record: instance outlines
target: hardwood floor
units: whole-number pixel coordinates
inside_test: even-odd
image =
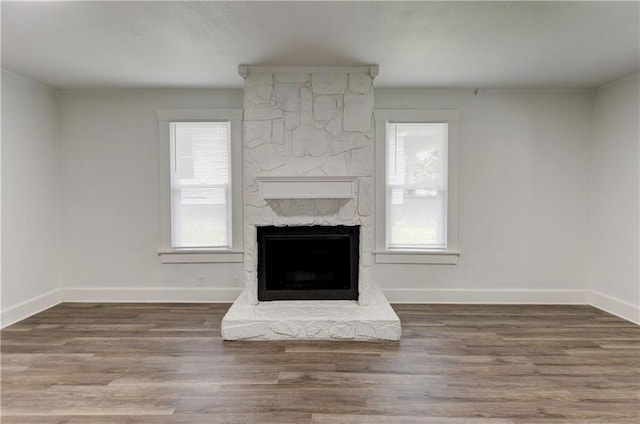
[[[405,424],[638,423],[640,419],[640,327],[588,306],[394,305],[403,325],[401,343],[333,342],[223,342],[220,337],[220,321],[229,305],[209,304],[61,304],[1,331],[2,423],[181,424],[229,423],[328,424],[397,423]]]

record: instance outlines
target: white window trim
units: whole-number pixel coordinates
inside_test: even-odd
[[[161,238],[158,253],[162,263],[232,263],[243,262],[242,209],[242,154],[241,131],[242,109],[158,109],[156,112],[159,124],[160,213]],[[195,121],[229,121],[231,134],[231,183],[232,245],[230,249],[171,248],[171,186],[170,163],[170,122],[193,122]]]
[[[458,174],[457,170],[458,142],[458,128],[459,114],[458,110],[434,109],[376,109],[374,113],[375,125],[375,191],[376,195],[375,212],[375,262],[389,264],[457,264],[460,254],[458,242]],[[447,212],[447,249],[418,249],[408,250],[387,248],[386,233],[387,212],[386,207],[386,170],[387,164],[386,122],[403,122],[448,123]]]

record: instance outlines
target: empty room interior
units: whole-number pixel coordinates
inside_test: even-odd
[[[69,1],[41,2],[1,1],[1,164],[0,419],[3,424],[248,424],[419,424],[638,423],[640,419],[640,2],[469,2]]]

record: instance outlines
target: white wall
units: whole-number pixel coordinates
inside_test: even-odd
[[[240,290],[217,290],[234,286],[232,280],[235,275],[242,279],[242,264],[162,264],[157,254],[160,243],[159,200],[159,152],[157,108],[242,108],[242,90],[163,90],[129,91],[108,90],[96,91],[63,92],[60,97],[62,153],[61,157],[63,197],[62,207],[63,257],[63,274],[66,298],[80,300],[170,300],[233,301]],[[135,290],[122,294],[122,288]]]
[[[490,302],[502,301],[581,302],[586,279],[589,162],[590,98],[586,91],[487,91],[475,96],[471,90],[375,90],[375,103],[378,108],[455,108],[461,111],[459,142],[459,229],[462,254],[458,265],[374,265],[373,275],[379,285],[385,288],[391,300],[433,301],[444,295],[448,300]],[[168,288],[167,299],[176,294],[183,296],[187,287],[198,291],[201,284],[212,292],[201,300],[231,300],[238,290],[217,290],[232,287],[232,276],[242,276],[242,264],[161,264],[156,252],[159,245],[158,128],[155,110],[159,108],[242,107],[242,91],[193,90],[157,91],[111,91],[64,92],[61,98],[62,174],[63,199],[62,226],[64,237],[64,286],[74,288],[71,295],[88,300],[92,288]],[[128,293],[141,299],[157,296],[144,291]],[[102,291],[95,300],[109,300],[111,295]],[[114,299],[123,296],[117,289],[112,291]]]
[[[636,74],[597,90],[593,103],[592,131],[593,139],[591,195],[590,248],[588,285],[595,292],[593,301],[596,305],[640,323],[640,261],[639,238],[640,231],[639,184],[639,146],[640,142],[639,117],[639,76]]]
[[[58,114],[55,93],[53,89],[35,81],[3,70],[2,75],[2,264],[2,324],[6,325],[32,314],[57,302],[59,239],[59,195]]]
[[[458,168],[459,172],[459,243],[462,253],[458,265],[376,265],[373,272],[379,285],[385,288],[390,300],[488,302],[582,302],[586,275],[588,208],[590,99],[587,91],[515,91],[487,90],[475,95],[472,90],[375,90],[375,108],[411,108],[456,109],[460,111]]]
[[[481,91],[477,96],[470,90],[375,90],[376,108],[453,108],[461,111],[459,142],[459,229],[462,254],[458,265],[374,265],[373,275],[392,301],[584,302],[584,289],[593,290],[592,303],[633,320],[640,320],[639,177],[638,74],[600,89],[592,99],[586,91]],[[242,264],[161,264],[156,252],[159,245],[158,126],[155,111],[160,108],[242,107],[242,90],[118,90],[63,92],[58,100],[52,88],[17,75],[2,71],[2,308],[3,326],[60,300],[176,300],[231,301],[239,291],[232,277],[242,278]]]

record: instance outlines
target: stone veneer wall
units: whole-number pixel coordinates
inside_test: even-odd
[[[372,180],[374,161],[373,128],[373,101],[372,78],[368,72],[324,72],[312,73],[294,72],[278,73],[250,71],[246,77],[244,88],[243,155],[244,183],[244,234],[245,294],[251,303],[257,303],[257,258],[256,225],[361,225],[359,284],[359,303],[365,305],[369,303],[372,289],[370,276],[373,254],[373,201]],[[357,176],[357,196],[353,199],[326,199],[264,200],[261,196],[257,179],[261,176]]]

